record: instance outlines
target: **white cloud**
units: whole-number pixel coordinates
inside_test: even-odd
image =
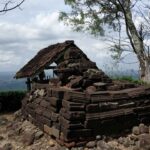
[[[56,42],[62,42],[68,39],[72,39],[80,45],[85,45],[84,48],[88,50],[90,47],[89,56],[92,52],[92,49],[96,49],[94,48],[97,47],[95,53],[98,53],[97,49],[100,49],[104,46],[97,46],[99,42],[98,40],[94,40],[87,37],[83,34],[77,33],[72,32],[70,28],[65,26],[64,26],[62,22],[58,22],[58,12],[53,12],[55,13],[46,14],[42,13],[36,16],[36,18],[32,18],[28,23],[24,24],[17,24],[9,22],[0,22],[0,39],[1,43],[0,50],[1,51],[0,56],[1,59],[0,64],[4,64],[4,61],[8,66],[8,64],[13,65],[13,59],[18,60],[19,57],[21,59],[19,60],[24,60],[28,55],[32,56],[40,49]],[[15,64],[22,66],[24,61],[23,61],[16,61]],[[89,42],[86,43],[86,41],[90,41],[91,39],[93,44]],[[94,43],[98,43],[95,46]]]
[[[0,68],[5,71],[9,69],[17,70],[30,60],[39,50],[49,45],[59,42],[63,42],[66,40],[74,40],[77,45],[84,51],[91,60],[97,62],[98,66],[103,67],[103,65],[111,62],[111,60],[110,56],[108,52],[108,43],[101,39],[96,39],[86,34],[73,32],[71,30],[68,26],[64,26],[64,24],[63,23],[58,21],[58,11],[56,11],[52,13],[46,13],[42,12],[36,15],[36,17],[30,18],[29,17],[28,22],[24,23],[17,23],[6,21],[0,21]]]
[[[17,69],[17,64],[21,63],[22,62],[21,57],[17,56],[13,51],[0,51],[0,72],[5,71],[12,71]]]

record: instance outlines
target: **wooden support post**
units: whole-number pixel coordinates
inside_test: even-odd
[[[30,78],[27,78],[27,83],[26,81],[27,87],[27,91],[30,91],[31,89],[31,83]]]
[[[54,69],[52,70],[53,72],[53,79],[55,75],[54,74]]]

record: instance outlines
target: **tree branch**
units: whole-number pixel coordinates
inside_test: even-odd
[[[0,13],[4,13],[2,12],[6,13],[7,11],[11,11],[12,10],[20,7],[25,0],[22,0],[21,2],[12,7],[8,8],[8,6],[11,5],[9,4],[13,2],[11,1],[6,2],[2,10],[0,10]]]

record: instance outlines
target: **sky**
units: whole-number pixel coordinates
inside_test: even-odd
[[[17,71],[23,66],[41,49],[55,43],[62,42],[66,40],[74,40],[76,45],[82,49],[85,53],[91,60],[96,62],[98,66],[104,70],[110,69],[110,70],[117,66],[112,65],[113,61],[110,56],[111,55],[108,49],[109,43],[102,38],[96,38],[86,33],[81,33],[73,32],[71,28],[67,26],[65,26],[63,22],[58,21],[59,12],[68,10],[69,8],[65,5],[63,0],[43,0],[45,1],[37,0],[26,0],[21,7],[21,9],[16,9],[12,11],[0,15],[0,72],[11,71]],[[129,65],[125,64],[121,64],[121,69],[134,69],[138,68],[138,64]],[[129,56],[128,60],[132,60],[135,59],[131,56]]]

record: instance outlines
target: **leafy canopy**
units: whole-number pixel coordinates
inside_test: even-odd
[[[105,29],[107,28],[112,29],[116,31],[118,31],[120,26],[119,27],[120,19],[123,18],[123,12],[121,5],[124,7],[124,9],[127,9],[126,2],[126,0],[65,0],[65,4],[71,6],[71,11],[67,13],[68,12],[61,12],[60,14],[60,18],[58,19],[65,21],[65,23],[71,25],[75,31],[88,31],[92,34],[96,36],[102,35],[103,37]]]

